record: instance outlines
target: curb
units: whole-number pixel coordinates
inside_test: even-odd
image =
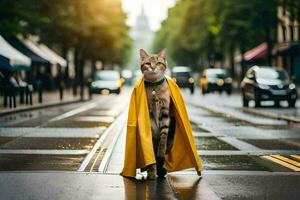
[[[86,102],[90,100],[86,99],[84,100],[73,100],[61,102],[52,103],[48,104],[44,104],[35,106],[30,106],[23,108],[12,108],[12,110],[6,111],[0,111],[0,116],[4,116],[6,115],[13,114],[26,111],[35,110],[43,108],[49,108],[51,107],[64,105],[74,103]]]
[[[242,108],[242,112],[243,111],[247,113],[252,114],[259,116],[262,116],[274,119],[281,120],[285,120],[289,122],[298,123],[300,123],[300,119],[298,118],[287,116],[285,115],[275,114],[268,112],[256,110],[251,109],[247,108]]]

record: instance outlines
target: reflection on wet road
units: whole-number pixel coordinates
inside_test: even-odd
[[[243,112],[240,108],[241,106],[240,100],[233,96],[214,94],[203,96],[198,93],[194,95],[184,92],[185,99],[188,104],[188,109],[193,127],[198,151],[204,163],[204,168],[208,170],[230,170],[253,171],[288,172],[298,171],[297,168],[300,163],[295,157],[291,157],[292,154],[300,155],[300,131],[290,126],[286,121],[267,118],[262,116],[258,116]],[[276,154],[282,156],[269,159],[268,156]]]
[[[93,147],[96,142],[102,135],[105,130],[114,120],[125,107],[128,100],[128,92],[125,92],[120,95],[97,96],[91,101],[60,106],[21,113],[0,117],[0,170],[4,171],[27,170],[60,170],[77,171],[85,157]]]

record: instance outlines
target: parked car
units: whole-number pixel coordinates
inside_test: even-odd
[[[248,107],[249,101],[254,99],[256,108],[261,106],[261,101],[273,100],[275,102],[275,106],[279,106],[281,101],[288,101],[289,107],[294,107],[297,99],[297,92],[295,84],[291,80],[285,70],[267,66],[253,66],[247,71],[245,76],[241,83],[242,94],[243,104],[244,107]]]
[[[122,85],[122,81],[120,75],[121,74],[117,71],[107,70],[102,70],[104,71],[99,71],[95,72],[94,77],[93,75],[93,80],[90,87],[91,87],[91,91],[92,93],[105,94],[114,93],[119,94],[121,91]]]
[[[184,88],[189,88],[192,95],[194,92],[194,79],[191,72],[190,68],[185,66],[176,66],[172,68],[171,72],[171,76],[175,82],[176,82],[179,87]]]
[[[205,69],[200,77],[199,81],[199,85],[202,91],[202,94],[204,94],[216,91],[220,92],[224,91],[228,94],[230,95],[232,91],[232,79],[228,74],[227,70],[223,69],[219,69],[213,68],[215,69]]]

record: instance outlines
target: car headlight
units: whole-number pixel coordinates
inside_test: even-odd
[[[218,79],[216,82],[218,86],[222,86],[224,84],[224,80],[222,79]]]
[[[231,83],[232,82],[232,78],[228,77],[230,78],[226,78],[225,81],[227,83]]]
[[[194,83],[194,79],[192,78],[190,78],[188,79],[189,83]]]
[[[268,85],[259,84],[258,86],[261,90],[262,89],[266,90],[270,88]]]
[[[295,84],[291,83],[289,86],[289,90],[290,89],[292,90],[296,88]]]
[[[123,82],[122,79],[119,79],[117,83],[117,87],[121,87]]]

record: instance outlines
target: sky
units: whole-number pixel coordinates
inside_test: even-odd
[[[160,24],[167,16],[167,14],[168,8],[174,6],[176,0],[122,0],[122,5],[123,9],[128,15],[127,24],[132,27],[135,23],[137,16],[140,14],[141,10],[141,6],[143,3],[145,13],[149,20],[149,24],[152,31],[156,31],[160,28]]]

